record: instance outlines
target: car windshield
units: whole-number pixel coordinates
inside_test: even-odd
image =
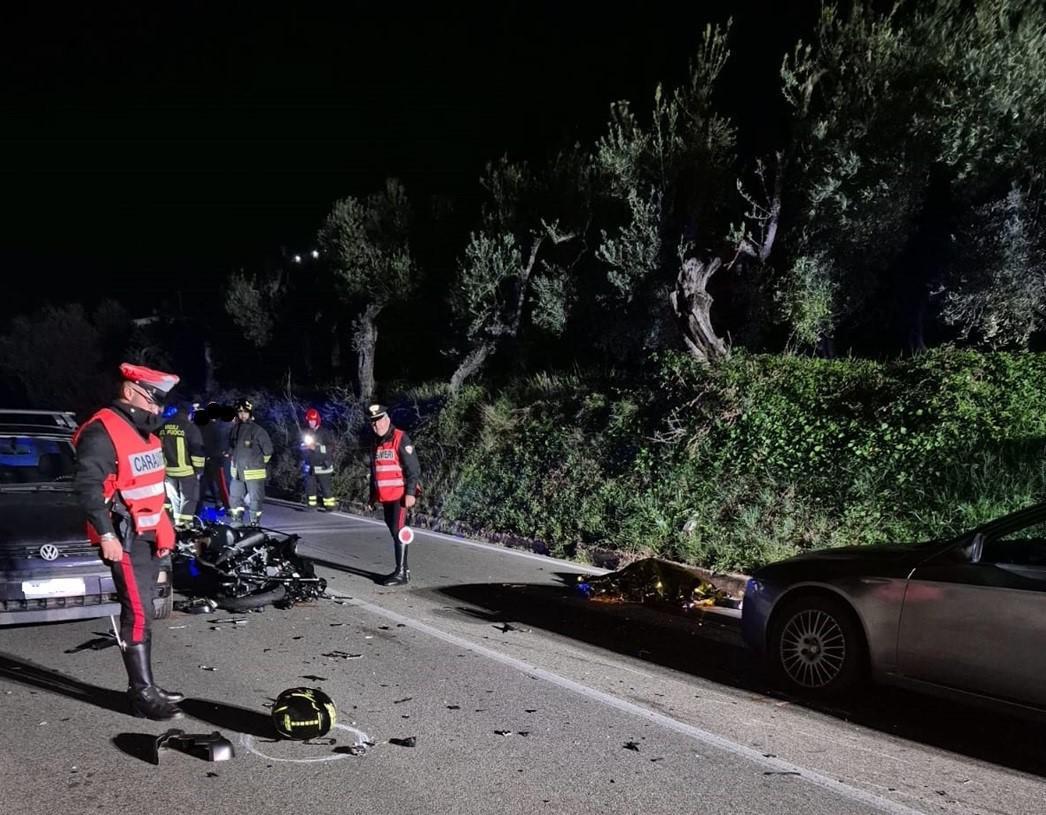
[[[0,486],[48,483],[72,480],[75,470],[75,452],[70,440],[56,437],[4,434],[0,433]]]

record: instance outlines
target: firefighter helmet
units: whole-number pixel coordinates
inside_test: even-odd
[[[235,407],[237,412],[244,411],[249,414],[253,414],[253,405],[251,401],[247,399],[241,399],[236,403]]]
[[[324,736],[335,725],[336,713],[334,704],[330,697],[321,690],[313,688],[299,687],[286,690],[279,694],[271,710],[271,717],[277,733],[284,738],[303,740]]]
[[[321,424],[321,414],[317,409],[310,407],[305,414],[305,419],[307,423],[315,422],[317,427]]]

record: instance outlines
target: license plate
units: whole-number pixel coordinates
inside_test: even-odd
[[[22,581],[22,591],[26,598],[59,597],[77,596],[85,594],[85,581],[81,578],[55,578],[55,579],[36,581]]]

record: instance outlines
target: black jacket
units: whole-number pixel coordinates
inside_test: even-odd
[[[166,464],[167,476],[176,478],[197,475],[203,470],[205,463],[205,452],[201,429],[191,422],[184,411],[179,410],[175,415],[165,420],[157,434],[160,439]]]
[[[252,420],[245,422],[236,422],[233,427],[230,438],[232,457],[233,477],[248,480],[253,480],[266,477],[266,466],[273,453],[273,445],[267,432]]]
[[[307,428],[303,431],[303,439],[301,445],[302,454],[309,472],[320,474],[330,474],[333,470],[333,434],[325,428],[321,427],[314,430]],[[305,442],[305,437],[310,437],[313,443],[310,447]]]

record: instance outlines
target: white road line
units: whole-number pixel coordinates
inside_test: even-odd
[[[507,547],[473,541],[458,537],[421,528],[414,528],[416,535],[435,538],[461,545],[490,550],[547,564],[567,565],[573,569],[591,574],[606,574],[608,570],[565,560],[523,551]],[[337,511],[333,511],[326,514],[381,527],[385,527],[385,522]],[[266,501],[282,506],[296,508],[302,505],[291,502],[267,497]]]
[[[253,737],[249,734],[241,733],[240,743],[251,753],[271,761],[305,764],[314,763],[322,763],[341,760],[350,757],[350,753],[337,753],[325,756],[300,759],[281,758],[269,755],[263,752],[255,746]],[[356,728],[342,724],[334,724],[335,728],[350,732],[355,735],[354,746],[366,748],[367,743],[372,743],[370,737],[364,732]]]
[[[924,815],[920,811],[777,758],[769,758],[756,750],[705,730],[575,681],[539,667],[377,605],[354,598],[345,598],[344,602],[361,608],[373,614],[414,629],[459,648],[469,649],[490,659],[516,669],[529,676],[539,678],[559,687],[631,715],[641,718],[706,745],[746,760],[774,772],[795,774],[812,784],[853,802],[869,806],[891,815]]]

